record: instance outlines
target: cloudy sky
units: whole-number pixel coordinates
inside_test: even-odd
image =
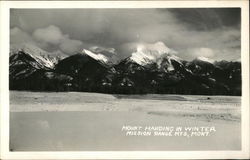
[[[102,50],[106,50],[108,54],[116,54],[120,58],[129,57],[139,44],[149,45],[160,44],[158,42],[175,51],[178,56],[186,60],[191,60],[198,56],[202,56],[216,60],[240,60],[240,34],[241,12],[239,8],[210,9],[206,8],[194,9],[190,8],[188,9],[11,9],[10,14],[10,42],[11,46],[20,46],[24,44],[32,44],[37,46],[48,52],[67,55],[71,55],[85,48],[87,49],[92,48]]]

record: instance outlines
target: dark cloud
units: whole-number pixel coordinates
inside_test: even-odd
[[[11,9],[10,20],[11,29],[21,30],[23,33],[18,36],[11,34],[11,44],[19,42],[22,36],[27,41],[27,37],[33,43],[37,44],[45,50],[59,50],[67,54],[72,54],[82,48],[90,48],[94,46],[99,46],[103,48],[114,48],[120,58],[128,57],[133,51],[137,44],[142,43],[153,44],[157,42],[162,42],[168,47],[178,52],[178,56],[185,59],[192,59],[198,51],[205,54],[211,51],[213,56],[211,58],[232,60],[240,57],[240,8],[213,8],[185,9],[180,9]]]
[[[223,27],[225,26],[230,27],[238,27],[240,23],[241,17],[240,13],[240,8],[191,8],[193,9],[187,8],[184,8],[180,9],[168,9],[168,11],[172,12],[179,20],[183,22],[192,29],[195,30],[211,30]]]

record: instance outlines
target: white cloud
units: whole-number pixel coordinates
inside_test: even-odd
[[[212,58],[214,55],[214,51],[212,49],[208,48],[196,48],[195,50],[194,48],[194,53],[192,53],[198,57],[199,56],[210,58]]]
[[[114,48],[107,48],[99,46],[92,46],[88,49],[96,53],[97,53],[112,54],[110,55],[114,54],[117,54]]]
[[[78,40],[65,39],[61,42],[63,43],[60,43],[59,47],[61,51],[63,51],[65,53],[71,54],[81,50],[82,48],[82,44],[83,44],[82,42]]]
[[[65,34],[63,34],[60,28],[56,26],[52,25],[49,26],[45,28],[39,28],[34,31],[32,35],[33,35],[34,39],[39,43],[39,45],[45,48],[55,50],[61,50],[63,53],[68,54],[73,54],[76,52],[81,50],[82,48],[82,42],[78,40],[70,39],[69,35]]]
[[[137,50],[140,49],[138,50],[143,50],[156,51],[160,53],[170,53],[174,54],[177,53],[173,50],[167,47],[163,42],[159,41],[157,42],[152,44],[150,43],[139,43],[137,46]]]
[[[123,44],[120,46],[119,47],[123,53],[128,53],[125,55],[119,57],[123,58],[127,57],[131,55],[131,53],[135,52],[139,50],[144,51],[151,51],[155,52],[156,51],[160,53],[164,52],[167,53],[173,54],[177,54],[178,52],[173,49],[166,46],[164,42],[160,41],[153,43],[139,42],[135,42],[127,43]]]
[[[22,46],[25,44],[32,44],[38,47],[51,53],[52,54],[56,52],[58,53],[62,53],[62,55],[66,54],[68,55],[76,53],[78,51],[82,50],[83,43],[79,40],[70,39],[70,38],[67,34],[63,34],[59,27],[51,25],[50,26],[43,28],[39,28],[35,30],[34,31],[32,35],[32,36],[28,33],[17,27],[10,29],[10,43],[11,47],[13,47],[17,48],[18,46]]]
[[[205,48],[201,47],[203,48],[191,48],[186,51],[190,58],[191,59],[193,59],[199,57],[214,58],[215,54],[213,50],[210,48]]]
[[[54,45],[60,44],[62,41],[62,40],[66,38],[66,36],[62,34],[61,30],[58,27],[51,25],[45,28],[40,28],[35,30],[32,35],[36,41],[43,43],[46,43]]]

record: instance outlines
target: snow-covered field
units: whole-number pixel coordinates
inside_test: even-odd
[[[241,115],[240,111],[241,105],[241,97],[227,96],[204,96],[182,95],[114,95],[94,93],[62,92],[58,93],[50,92],[32,92],[10,91],[10,149],[14,151],[52,151],[63,150],[72,151],[95,150],[153,150],[236,150],[240,150],[241,144]],[[185,127],[209,127],[217,130],[212,132],[207,136],[202,136],[197,132],[192,136],[179,136],[175,135],[169,136],[141,136],[138,131],[136,136],[128,135],[128,130],[122,129],[136,126],[143,127],[181,127],[185,130]]]

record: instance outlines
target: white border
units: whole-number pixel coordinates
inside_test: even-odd
[[[249,1],[245,0],[233,1],[91,1],[23,1],[0,1],[0,39],[0,83],[0,92],[1,122],[1,146],[0,159],[185,159],[200,159],[204,158],[209,159],[235,159],[250,158],[249,151],[249,104]],[[8,60],[9,50],[9,9],[12,8],[208,8],[211,7],[240,7],[242,14],[241,43],[242,77],[243,82],[242,87],[242,124],[242,151],[145,151],[113,151],[115,152],[108,151],[102,152],[98,151],[76,152],[9,152],[9,109],[8,68],[9,64]]]

